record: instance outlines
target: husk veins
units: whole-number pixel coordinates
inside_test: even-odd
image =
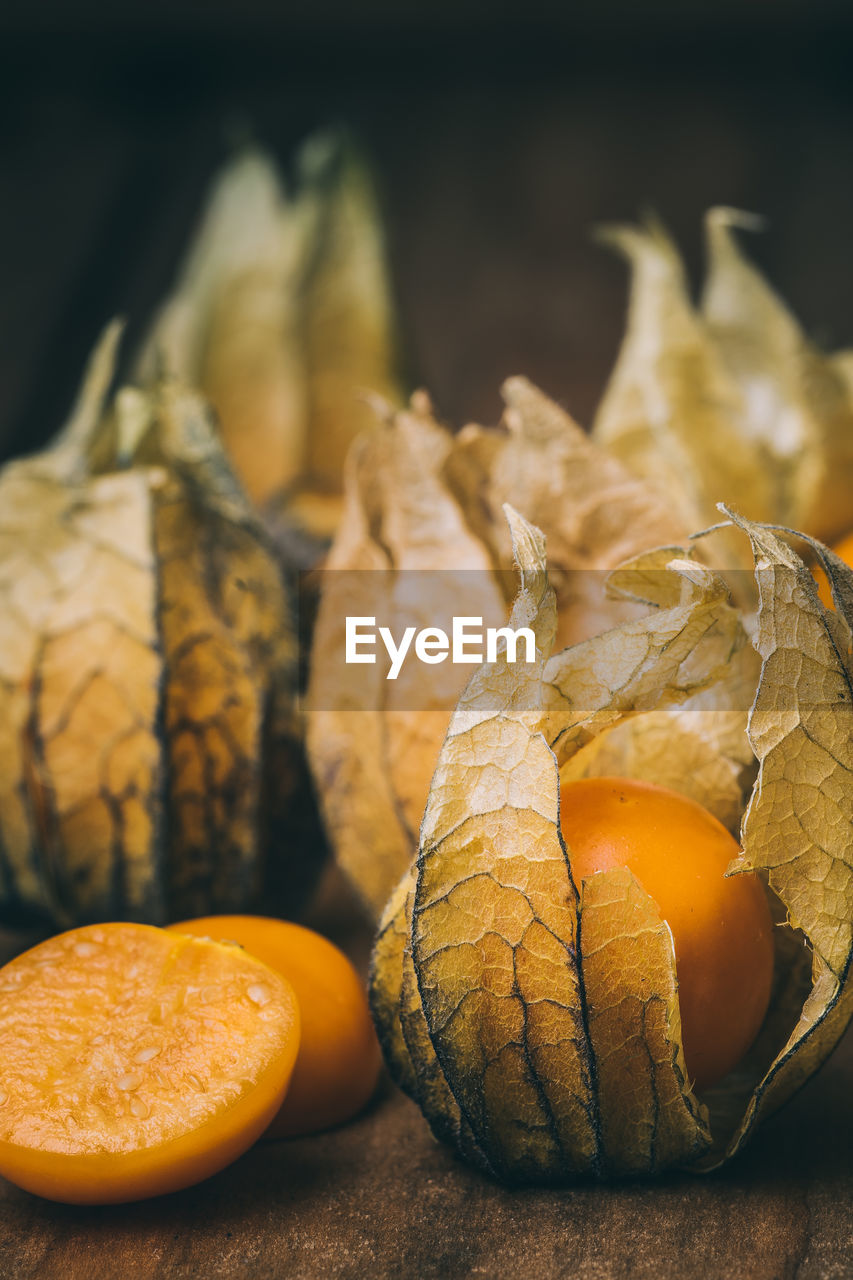
[[[111,325],[94,354],[77,409],[52,446],[41,454],[7,465],[0,479],[0,901],[18,920],[30,912],[61,924],[113,917],[151,921],[256,902],[262,889],[284,891],[293,910],[314,879],[319,844],[295,704],[296,652],[292,618],[276,559],[223,453],[208,411],[201,399],[171,379],[161,380],[145,393],[126,387],[107,405],[119,329]]]
[[[817,547],[834,588],[837,612],[826,612],[804,563],[771,529],[731,515],[753,545],[761,616],[751,644],[722,578],[684,552],[654,553],[614,574],[613,587],[647,600],[647,613],[549,658],[555,630],[555,598],[546,576],[543,536],[508,507],[521,582],[512,617],[536,628],[539,661],[533,670],[499,661],[476,671],[453,714],[427,801],[417,858],[387,906],[378,934],[370,986],[374,1012],[391,1071],[417,1101],[436,1134],[468,1159],[508,1183],[561,1182],[575,1176],[653,1173],[674,1165],[708,1169],[736,1153],[763,1117],[783,1103],[828,1055],[853,1013],[849,976],[853,917],[850,628],[853,576],[837,558]],[[672,939],[655,903],[624,868],[575,884],[559,824],[559,780],[612,771],[615,759],[627,775],[662,778],[729,818],[745,807],[741,857],[730,871],[757,870],[769,883],[779,927],[774,993],[764,1026],[743,1063],[700,1101],[693,1093],[684,1066]],[[691,767],[697,752],[708,766],[702,774]]]

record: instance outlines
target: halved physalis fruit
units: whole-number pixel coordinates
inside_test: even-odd
[[[288,979],[300,1003],[302,1035],[292,1080],[282,1105],[266,1133],[268,1137],[289,1137],[329,1128],[353,1117],[366,1105],[375,1089],[382,1060],[363,985],[352,963],[340,949],[316,932],[290,922],[270,918],[236,915],[198,918],[171,927],[188,933],[235,941]]]
[[[57,936],[22,954],[0,970],[0,1173],[19,1186],[50,1199],[72,1203],[118,1203],[171,1192],[200,1181],[235,1160],[259,1137],[281,1104],[296,1058],[300,1035],[299,1009],[293,989],[281,976],[239,948],[138,924],[113,923],[83,927]]]

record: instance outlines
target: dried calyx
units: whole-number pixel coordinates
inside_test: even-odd
[[[159,380],[147,391],[125,388],[107,403],[119,330],[110,326],[95,353],[72,419],[44,453],[8,465],[0,475],[0,601],[0,903],[19,920],[31,912],[62,925],[88,919],[127,918],[159,922],[175,915],[253,903],[265,891],[295,910],[314,878],[320,842],[295,703],[296,653],[292,618],[277,560],[226,460],[208,409],[198,396],[172,380]]]
[[[853,873],[850,855],[853,814],[853,673],[850,661],[853,575],[837,558],[814,545],[834,589],[836,611],[823,609],[810,573],[776,531],[732,516],[752,546],[761,609],[752,643],[720,577],[685,553],[649,556],[613,575],[613,588],[645,597],[645,614],[551,657],[557,615],[540,533],[509,510],[521,580],[512,617],[536,630],[540,657],[534,668],[498,661],[473,675],[453,715],[429,793],[417,857],[387,904],[373,956],[372,1003],[390,1070],[418,1103],[436,1134],[477,1166],[510,1183],[561,1182],[574,1176],[655,1173],[670,1166],[713,1167],[739,1150],[761,1119],[784,1103],[832,1051],[852,1015]],[[776,971],[770,1007],[756,1041],[736,1069],[699,1099],[691,1087],[684,1066],[673,941],[656,904],[629,872],[611,870],[579,883],[559,828],[560,781],[619,772],[664,783],[691,796],[732,827],[743,817],[739,870],[759,872],[767,884],[776,920]]]
[[[375,421],[360,392],[369,390],[395,400],[400,396],[392,300],[378,203],[367,161],[346,135],[322,134],[309,138],[295,158],[293,190],[286,189],[273,158],[256,148],[246,148],[217,176],[172,296],[164,303],[138,358],[137,379],[145,386],[162,366],[188,385],[198,386],[215,408],[233,467],[291,564],[311,565],[332,536],[340,517],[344,457],[353,438]]]
[[[683,266],[673,244],[660,226],[603,228],[599,236],[626,256],[633,270],[627,332],[593,425],[593,439],[677,506],[688,528],[698,529],[716,519],[716,503],[723,499],[750,519],[784,524],[830,542],[851,529],[850,478],[853,467],[853,395],[849,352],[825,356],[803,333],[795,317],[739,249],[734,229],[755,227],[757,220],[729,208],[711,209],[706,218],[708,271],[699,308],[692,305]]]
[[[521,377],[505,383],[506,414],[499,428],[466,427],[457,435],[438,422],[422,392],[403,413],[387,409],[379,428],[357,440],[348,460],[344,517],[327,561],[313,643],[308,722],[308,752],[336,856],[375,919],[411,858],[436,759],[451,712],[471,668],[448,664],[432,668],[421,686],[385,680],[381,666],[359,667],[361,705],[353,707],[348,675],[340,661],[344,620],[350,614],[376,617],[393,630],[412,623],[446,628],[453,614],[480,616],[485,626],[504,624],[513,590],[512,551],[501,504],[508,500],[540,523],[548,535],[560,643],[584,638],[638,612],[636,602],[605,597],[602,572],[649,546],[680,540],[688,533],[649,487],[598,448],[559,406]]]

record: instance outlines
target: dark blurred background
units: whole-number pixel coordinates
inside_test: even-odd
[[[748,246],[815,339],[827,347],[853,346],[853,4],[748,0],[698,3],[603,1],[587,8],[565,4],[560,17],[540,3],[475,4],[246,0],[13,3],[0,2],[0,456],[25,451],[44,441],[62,421],[91,342],[104,321],[116,311],[129,317],[130,347],[170,282],[213,171],[248,128],[285,163],[295,144],[317,125],[344,121],[361,133],[378,167],[410,377],[429,387],[442,412],[454,421],[497,419],[501,378],[524,371],[588,424],[612,363],[624,320],[625,268],[590,241],[593,224],[656,210],[684,249],[694,282],[701,277],[701,213],[714,202],[765,213],[768,229]]]

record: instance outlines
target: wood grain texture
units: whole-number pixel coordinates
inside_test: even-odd
[[[347,1127],[319,1137],[259,1146],[228,1170],[193,1190],[137,1205],[92,1210],[47,1204],[5,1185],[0,1193],[0,1272],[4,1280],[182,1276],[330,1278],[483,1276],[602,1277],[679,1277],[683,1280],[836,1280],[853,1275],[853,1182],[847,1156],[853,1134],[853,1112],[831,1114],[832,1102],[841,1103],[853,1057],[851,1040],[816,1084],[765,1130],[748,1153],[724,1175],[706,1179],[686,1176],[603,1188],[584,1186],[563,1192],[505,1191],[457,1163],[446,1149],[435,1144],[414,1105],[397,1094],[384,1096],[369,1114]]]
[[[653,1181],[577,1185],[563,1191],[506,1190],[465,1166],[434,1141],[416,1106],[386,1084],[369,1112],[347,1126],[316,1137],[258,1145],[232,1167],[194,1189],[134,1205],[87,1209],[47,1203],[0,1181],[0,1280],[153,1280],[162,1277],[215,1277],[224,1280],[362,1280],[427,1280],[473,1276],[495,1280],[526,1275],[563,1280],[841,1280],[853,1277],[853,1108],[853,1033],[849,1033],[831,1060],[782,1113],[768,1122],[742,1156],[716,1176],[672,1175]],[[336,932],[355,959],[364,961],[369,941],[366,929],[355,929],[340,887],[332,879],[312,922]]]

